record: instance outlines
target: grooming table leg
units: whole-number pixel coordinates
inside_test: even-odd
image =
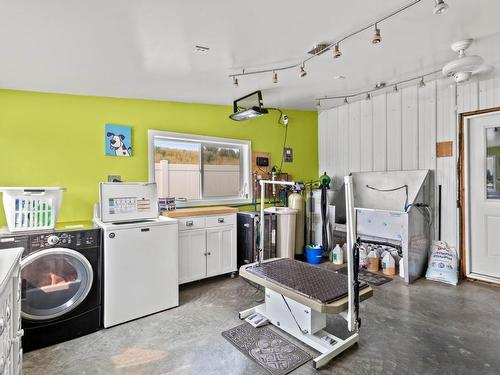
[[[244,319],[252,314],[257,313],[268,319],[275,326],[286,332],[321,353],[321,355],[313,359],[313,368],[318,369],[326,364],[333,358],[360,340],[357,332],[345,340],[339,338],[324,330],[326,326],[326,314],[322,314],[310,309],[310,308],[267,288],[265,294],[265,303],[249,309],[239,312],[240,319]]]
[[[351,336],[345,340],[342,340],[336,337],[337,342],[333,345],[329,347],[330,348],[325,347],[326,351],[319,351],[323,353],[319,356],[313,359],[313,366],[316,370],[325,365],[332,359],[347,349],[355,344],[359,341],[359,335],[360,334],[356,333]],[[328,336],[333,336],[332,334]]]
[[[255,313],[258,313],[264,316],[265,316],[265,310],[266,312],[265,304],[261,304],[261,305],[256,306],[246,310],[239,312],[239,319],[242,320],[246,319],[249,316]]]

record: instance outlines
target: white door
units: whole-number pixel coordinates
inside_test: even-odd
[[[204,230],[197,230],[179,231],[179,284],[202,279],[206,277],[206,231]]]
[[[467,155],[468,179],[466,183],[468,198],[468,245],[467,270],[468,276],[486,279],[493,281],[500,282],[500,188],[500,158],[496,157],[500,155],[500,114],[489,114],[469,119],[467,126],[468,133],[467,146]]]
[[[207,277],[236,271],[236,235],[234,226],[226,226],[226,227],[207,229]]]
[[[178,236],[177,225],[168,224],[134,228],[105,230],[104,249],[104,327],[108,327],[173,307],[178,306]]]

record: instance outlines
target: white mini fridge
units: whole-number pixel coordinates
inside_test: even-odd
[[[167,309],[178,306],[178,229],[177,220],[168,218],[158,217],[156,191],[156,184],[102,183],[100,187],[100,217],[94,221],[103,229],[104,272],[103,277],[104,288],[103,305],[103,323],[106,328]]]

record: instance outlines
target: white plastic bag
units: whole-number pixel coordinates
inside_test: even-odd
[[[430,280],[437,281],[454,285],[457,285],[458,281],[458,257],[456,249],[449,246],[445,241],[433,241],[431,247],[431,252],[428,263],[428,268],[426,274],[426,278]]]

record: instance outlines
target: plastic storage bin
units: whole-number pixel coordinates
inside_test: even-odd
[[[9,230],[12,232],[53,229],[56,223],[59,210],[61,205],[63,188],[55,187],[0,187],[0,189],[3,193],[3,205]]]
[[[277,230],[278,234],[277,245],[277,257],[295,259],[295,229],[296,217],[298,210],[286,207],[271,207],[265,209],[265,212],[277,215]]]

